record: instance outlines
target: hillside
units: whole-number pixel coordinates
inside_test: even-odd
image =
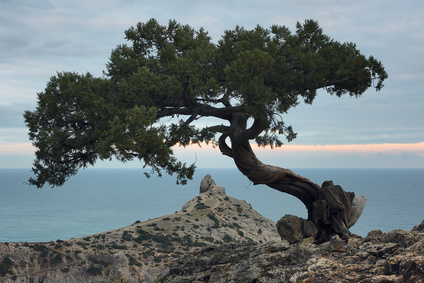
[[[200,194],[187,202],[179,212],[143,222],[137,222],[132,225],[111,231],[74,239],[44,243],[0,243],[0,282],[63,282],[121,282],[118,280],[134,282],[152,282],[166,274],[170,262],[188,253],[197,252],[206,246],[234,242],[259,243],[280,240],[274,222],[262,216],[253,209],[250,204],[226,195],[225,189],[216,185],[209,174],[203,180],[200,187]]]

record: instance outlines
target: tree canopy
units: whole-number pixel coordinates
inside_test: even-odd
[[[28,182],[41,188],[45,183],[55,186],[60,186],[79,169],[93,164],[98,160],[107,160],[114,157],[123,162],[138,159],[158,173],[176,174],[179,182],[184,182],[192,177],[195,167],[178,161],[171,150],[174,145],[186,146],[190,144],[213,143],[218,145],[222,153],[239,161],[241,156],[233,150],[236,145],[246,146],[246,142],[253,140],[261,146],[281,146],[284,139],[291,140],[297,136],[292,128],[284,123],[283,114],[301,102],[312,103],[320,88],[335,96],[348,95],[358,97],[371,87],[380,90],[387,75],[382,64],[372,56],[367,57],[359,52],[354,43],[340,43],[325,35],[316,21],[310,20],[297,24],[294,33],[284,26],[275,25],[269,28],[258,26],[250,31],[240,27],[226,31],[218,42],[214,43],[206,31],[202,29],[197,30],[172,20],[165,26],[152,19],[145,23],[140,23],[124,32],[129,43],[117,46],[112,52],[103,77],[97,78],[88,73],[61,72],[50,78],[44,91],[38,94],[38,103],[35,111],[26,111],[24,115],[30,138],[37,149],[33,169],[35,176]],[[219,118],[218,124],[203,126],[195,121],[203,117]],[[253,122],[250,127],[247,122],[250,118]],[[236,162],[237,166],[242,170],[242,165]]]

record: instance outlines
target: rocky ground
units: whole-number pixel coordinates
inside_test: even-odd
[[[161,282],[309,282],[424,282],[424,222],[411,231],[397,230],[387,233],[379,231],[373,231],[365,238],[351,237],[348,244],[336,236],[330,242],[320,245],[305,242],[297,244],[291,244],[287,241],[274,241],[261,244],[251,243],[242,244],[234,243],[209,247],[193,254],[175,260],[170,266],[168,275]]]
[[[187,202],[179,212],[112,231],[71,240],[42,243],[0,243],[0,282],[269,282],[424,282],[424,222],[417,226],[411,231],[397,230],[387,233],[372,230],[365,238],[353,235],[347,244],[335,235],[330,242],[320,245],[313,244],[310,238],[294,243],[281,239],[277,231],[275,223],[259,214],[246,202],[227,196],[224,188],[215,185],[208,175],[202,182],[199,195]]]

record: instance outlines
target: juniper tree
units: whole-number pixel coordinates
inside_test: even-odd
[[[30,138],[37,149],[33,169],[35,176],[28,181],[40,188],[46,183],[59,187],[79,169],[93,164],[98,160],[115,158],[123,162],[138,159],[160,175],[164,172],[176,175],[177,182],[184,183],[193,176],[195,165],[180,162],[173,153],[172,147],[194,144],[212,143],[218,146],[221,153],[233,159],[237,168],[255,184],[264,184],[279,191],[293,195],[305,204],[308,211],[308,220],[317,227],[316,242],[327,241],[331,235],[338,234],[345,239],[349,234],[348,228],[355,223],[364,208],[357,205],[354,193],[346,192],[339,186],[330,185],[322,187],[287,169],[264,164],[256,157],[251,145],[278,147],[283,145],[283,140],[291,141],[296,135],[291,126],[285,124],[283,119],[288,110],[302,102],[312,104],[320,88],[335,96],[348,95],[358,97],[371,87],[380,90],[387,75],[382,64],[372,56],[367,58],[351,43],[341,43],[324,34],[316,21],[310,20],[297,24],[294,33],[284,26],[258,27],[249,30],[239,27],[226,31],[218,42],[213,42],[206,31],[171,21],[163,26],[153,19],[145,23],[140,23],[124,32],[129,44],[118,45],[112,52],[103,77],[67,72],[58,73],[50,79],[44,91],[38,94],[38,103],[35,111],[26,111],[24,115]],[[204,126],[198,121],[206,116],[216,118],[217,124]]]

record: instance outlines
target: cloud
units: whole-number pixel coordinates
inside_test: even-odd
[[[289,168],[424,168],[424,142],[410,144],[393,144],[345,145],[286,145],[280,148],[272,149],[253,146],[254,151],[258,157],[263,163]],[[185,148],[177,147],[173,148],[178,159],[189,164],[195,163],[198,168],[236,168],[232,159],[221,154],[218,148],[208,145],[203,145],[200,147],[196,145],[192,145]],[[34,155],[35,149],[31,143],[18,143],[8,144],[0,141],[0,168],[10,168],[11,164],[17,164],[17,160],[26,161],[13,167],[30,168]],[[115,160],[111,162],[104,161],[96,163],[95,168],[140,168],[144,165],[137,161],[127,163],[123,164]],[[14,163],[10,162],[15,159]]]
[[[7,144],[3,144],[3,141],[0,141],[0,155],[23,154],[21,155],[34,155],[35,149],[31,143],[19,143]]]
[[[33,104],[21,103],[16,103],[7,105],[0,104],[0,128],[22,128],[24,125],[24,120],[23,115],[25,111],[30,109],[33,108]]]
[[[290,168],[398,168],[402,167],[409,168],[424,168],[424,142],[409,144],[362,144],[340,145],[283,145],[282,147],[274,149],[252,146],[255,153],[263,163]],[[221,154],[218,148],[208,145],[203,145],[199,148],[196,144],[185,148],[174,147],[174,150],[178,158],[188,163],[196,162],[197,166],[206,168],[211,167],[223,168],[235,166],[232,159]]]
[[[287,151],[308,151],[331,152],[343,152],[366,153],[388,153],[397,154],[400,152],[409,152],[421,154],[424,158],[424,141],[419,143],[407,144],[358,144],[336,145],[286,145],[276,150]],[[262,151],[266,151],[269,149],[263,148],[258,148],[255,150]]]
[[[406,1],[382,0],[353,2],[349,1],[324,0],[320,1],[290,0],[286,1],[268,0],[263,1],[239,0],[196,1],[192,0],[172,1],[98,0],[88,1],[72,0],[57,1],[5,0],[0,2],[0,76],[2,80],[0,87],[0,139],[5,143],[24,143],[28,141],[22,115],[24,110],[35,109],[36,93],[43,90],[49,78],[58,71],[90,72],[97,76],[101,76],[113,48],[125,42],[124,31],[129,27],[152,18],[158,19],[161,24],[167,24],[169,19],[174,19],[183,24],[188,24],[196,28],[204,27],[215,41],[219,40],[225,30],[232,29],[237,25],[252,28],[258,24],[268,28],[273,24],[284,25],[293,30],[297,21],[302,22],[306,19],[317,19],[325,33],[337,41],[356,43],[359,50],[368,56],[372,55],[383,62],[389,75],[385,88],[379,94],[369,90],[360,99],[331,97],[324,93],[320,93],[313,105],[300,105],[283,117],[287,125],[292,125],[299,136],[291,145],[372,144],[412,144],[424,141],[424,117],[421,112],[424,99],[422,94],[424,70],[420,58],[424,58],[424,44],[423,19],[424,2],[417,0]],[[313,154],[317,156],[324,154],[360,154],[356,151],[332,151],[324,149],[319,151],[280,151],[287,155],[291,152]],[[233,166],[232,161],[215,153],[218,166],[224,163]],[[195,155],[190,155],[189,161],[195,160]],[[19,105],[23,100],[28,105]],[[384,150],[383,155],[392,153]]]

